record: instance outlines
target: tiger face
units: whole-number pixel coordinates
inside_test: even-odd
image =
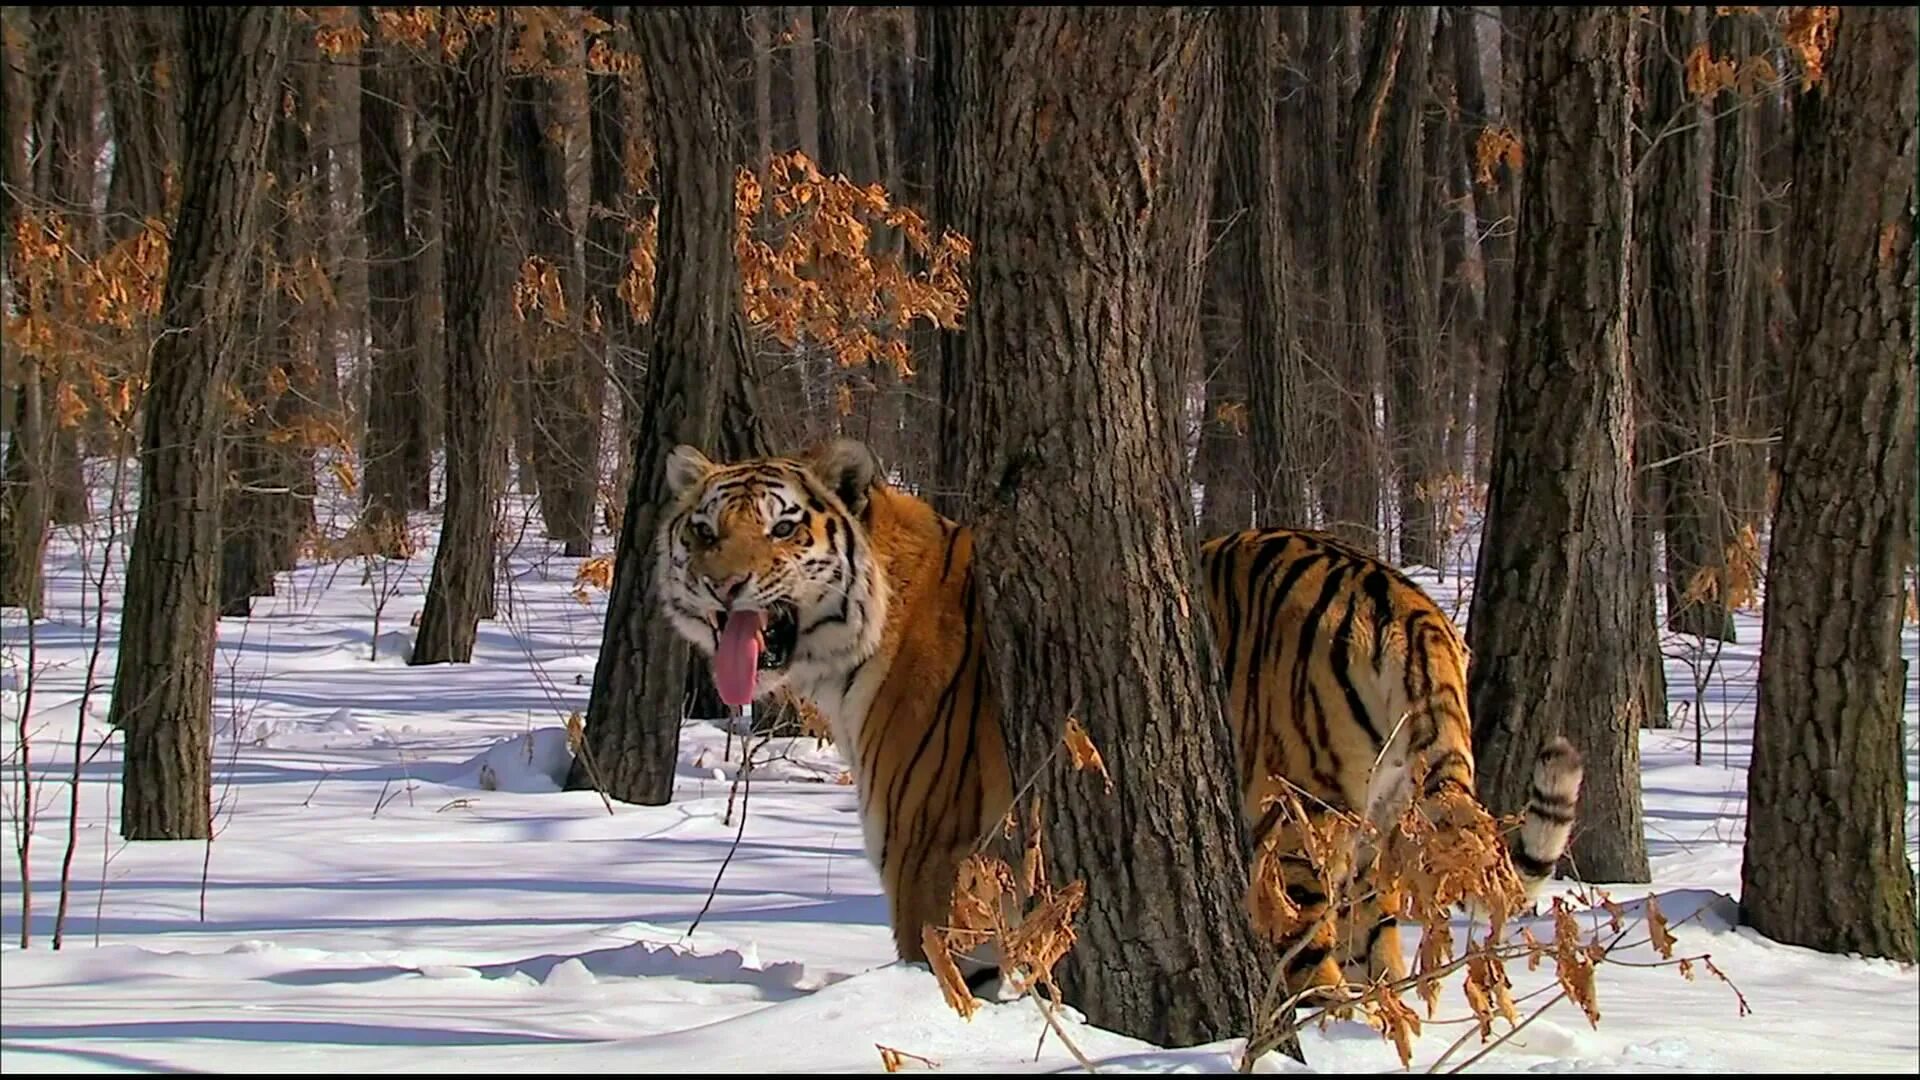
[[[656,537],[657,594],[672,627],[711,660],[716,688],[726,703],[741,706],[787,686],[806,696],[813,685],[858,665],[877,648],[885,600],[885,581],[873,568],[861,515],[879,471],[876,460],[863,445],[842,439],[807,461],[770,457],[717,466],[692,446],[680,445],[669,456],[665,470],[673,504]]]

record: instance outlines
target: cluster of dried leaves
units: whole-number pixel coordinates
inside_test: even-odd
[[[751,324],[790,348],[804,344],[830,352],[843,367],[886,362],[903,378],[912,375],[906,333],[917,320],[945,329],[958,329],[967,297],[963,268],[972,248],[965,238],[949,231],[935,241],[925,220],[910,208],[896,205],[879,184],[857,185],[843,176],[824,176],[807,156],[797,151],[773,157],[765,190],[751,171],[741,170],[736,179],[735,249],[740,267],[746,314]]]
[[[1288,898],[1280,860],[1303,853],[1329,899],[1326,918],[1358,899],[1378,897],[1384,910],[1421,931],[1414,968],[1403,978],[1290,991],[1281,984],[1288,957],[1275,966],[1241,1064],[1242,1071],[1312,1023],[1359,1015],[1394,1044],[1404,1066],[1409,1064],[1424,1020],[1403,998],[1411,990],[1425,1003],[1425,1022],[1435,1019],[1445,978],[1464,970],[1463,992],[1474,1026],[1435,1064],[1435,1068],[1474,1035],[1490,1050],[1561,999],[1573,1000],[1596,1028],[1601,1017],[1596,991],[1596,968],[1620,948],[1650,943],[1662,959],[1690,979],[1696,961],[1726,981],[1708,957],[1674,957],[1675,941],[1654,897],[1648,896],[1643,917],[1648,940],[1629,944],[1624,908],[1602,895],[1596,905],[1608,912],[1614,937],[1605,943],[1585,930],[1564,897],[1551,904],[1552,938],[1542,942],[1525,926],[1511,939],[1503,931],[1524,903],[1524,891],[1510,860],[1502,833],[1519,826],[1519,817],[1497,822],[1470,793],[1455,789],[1413,803],[1384,830],[1355,814],[1325,808],[1309,814],[1311,796],[1285,784],[1269,806],[1278,818],[1256,849],[1248,902],[1257,931],[1276,936],[1301,935],[1303,946],[1320,927],[1306,927],[1300,909]],[[1523,961],[1530,972],[1551,959],[1559,992],[1524,1019],[1519,1013],[1506,966]],[[1462,906],[1483,920],[1484,934],[1469,933],[1464,950],[1456,949],[1451,915]],[[1422,791],[1423,765],[1416,761],[1409,787]],[[1495,1019],[1506,1021],[1506,1033],[1495,1041]]]
[[[1703,603],[1719,603],[1730,609],[1757,611],[1762,599],[1759,586],[1764,574],[1764,567],[1756,533],[1751,523],[1745,523],[1726,548],[1719,566],[1700,566],[1690,577],[1681,598],[1682,607]]]
[[[15,364],[32,364],[37,369],[60,428],[74,429],[91,417],[104,422],[109,430],[129,431],[145,387],[145,361],[151,321],[161,313],[169,252],[169,237],[163,222],[153,220],[89,256],[84,220],[50,209],[24,207],[14,223],[8,275],[17,300],[0,317],[0,331],[9,343],[6,383],[18,386],[27,374]]]

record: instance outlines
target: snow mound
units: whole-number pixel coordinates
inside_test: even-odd
[[[565,730],[559,726],[536,729],[496,743],[480,754],[462,763],[445,783],[449,786],[519,793],[548,793],[562,790],[573,759]]]
[[[393,745],[391,737],[385,728],[358,720],[349,707],[339,707],[322,719],[276,718],[263,719],[242,717],[225,719],[216,726],[216,740],[250,747],[304,750],[377,747]]]

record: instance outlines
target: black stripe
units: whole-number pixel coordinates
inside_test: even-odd
[[[1390,593],[1390,579],[1376,567],[1363,579],[1363,589],[1373,603],[1374,613],[1374,641],[1372,663],[1376,672],[1380,671],[1383,663],[1386,632],[1393,620],[1393,609]]]
[[[1358,604],[1349,598],[1344,616],[1333,639],[1331,653],[1332,675],[1339,686],[1350,713],[1368,735],[1376,752],[1386,742],[1386,737],[1376,725],[1352,678],[1352,662],[1351,653],[1353,630]]]

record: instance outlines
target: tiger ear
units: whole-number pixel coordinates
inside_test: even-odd
[[[814,456],[810,464],[812,472],[840,499],[850,514],[857,516],[863,514],[868,502],[871,488],[883,479],[884,473],[875,453],[861,441],[838,437]]]
[[[690,445],[680,444],[671,451],[666,462],[666,479],[670,493],[677,498],[703,483],[716,468],[700,451]]]

